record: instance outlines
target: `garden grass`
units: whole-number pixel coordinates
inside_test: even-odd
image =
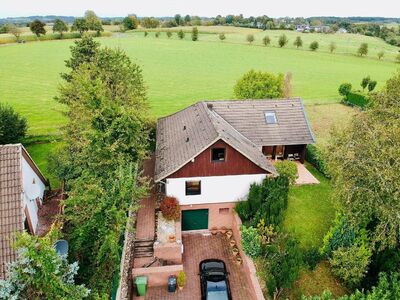
[[[288,231],[293,233],[295,237],[299,240],[301,248],[306,249],[312,247],[321,247],[324,236],[333,222],[335,215],[335,209],[331,199],[332,189],[330,182],[312,166],[307,163],[306,167],[320,182],[320,184],[294,186],[290,186],[288,207],[285,213],[284,228]]]
[[[299,279],[295,282],[293,287],[285,293],[285,299],[301,299],[302,295],[310,296],[317,295],[321,295],[324,290],[329,290],[335,298],[341,296],[348,294],[348,290],[342,286],[340,282],[334,277],[330,270],[329,263],[326,261],[321,261],[314,270],[311,270],[304,268],[301,269]]]

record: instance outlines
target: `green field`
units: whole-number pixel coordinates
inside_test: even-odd
[[[252,68],[272,72],[293,72],[294,95],[302,97],[306,104],[325,103],[334,103],[339,101],[337,90],[339,84],[347,80],[357,87],[361,78],[368,74],[379,82],[378,87],[396,70],[397,65],[392,62],[346,55],[307,51],[290,48],[265,47],[245,44],[245,37],[249,29],[244,29],[234,33],[228,33],[226,42],[219,42],[216,34],[200,34],[200,42],[191,42],[188,35],[184,41],[178,40],[176,36],[168,40],[164,33],[158,40],[151,34],[145,39],[142,33],[119,34],[112,38],[100,38],[103,45],[111,47],[120,47],[136,62],[142,66],[145,80],[148,87],[148,94],[153,116],[161,116],[171,113],[201,99],[228,99],[233,97],[233,85],[242,74]],[[51,41],[0,46],[0,101],[9,103],[28,119],[30,127],[29,133],[36,135],[56,134],[63,121],[61,114],[62,107],[53,100],[60,82],[59,72],[64,71],[64,60],[69,57],[69,47],[73,41]],[[323,38],[336,38],[336,35],[317,35]],[[387,47],[383,41],[372,39],[379,45]],[[228,42],[232,38],[238,39],[238,43]],[[253,29],[261,37],[264,33]],[[271,34],[279,35],[274,30]],[[210,28],[211,33],[217,29]],[[285,32],[289,35],[297,33]],[[315,37],[308,33],[307,37]]]

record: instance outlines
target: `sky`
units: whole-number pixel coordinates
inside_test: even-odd
[[[99,0],[95,1],[83,0],[69,0],[65,1],[55,0],[19,0],[13,1],[1,0],[0,7],[0,17],[9,17],[39,15],[49,15],[82,16],[85,10],[94,10],[96,14],[102,17],[124,16],[131,13],[141,16],[172,16],[178,13],[185,15],[211,16],[243,13],[244,16],[252,16],[267,15],[273,17],[288,17],[333,16],[366,16],[399,17],[400,5],[400,0],[380,0],[376,2],[361,0],[337,0],[333,1],[315,0],[231,0],[138,0]]]

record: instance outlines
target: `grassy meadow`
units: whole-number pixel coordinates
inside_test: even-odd
[[[398,49],[377,38],[348,34],[305,34],[287,31],[267,31],[230,27],[199,27],[199,42],[191,42],[190,33],[181,41],[175,33],[169,40],[164,32],[168,29],[158,29],[152,31],[163,31],[158,39],[150,29],[147,37],[139,30],[126,33],[115,33],[111,38],[98,38],[103,46],[122,48],[143,70],[143,74],[147,87],[152,117],[159,117],[172,113],[202,99],[233,99],[233,87],[237,79],[250,69],[293,74],[293,96],[302,97],[313,130],[317,138],[317,143],[326,143],[332,126],[342,127],[358,110],[341,104],[337,89],[342,82],[350,82],[358,90],[362,78],[368,75],[378,82],[377,89],[381,88],[386,80],[400,67],[393,59]],[[59,129],[65,122],[62,112],[64,108],[54,101],[61,80],[59,74],[65,70],[64,61],[69,58],[72,40],[54,40],[0,46],[0,102],[7,102],[28,119],[30,140],[39,141],[28,145],[28,150],[38,165],[50,179],[54,187],[58,184],[55,178],[47,172],[47,153],[60,144]],[[334,208],[330,197],[332,190],[330,182],[312,168],[308,166],[322,184],[291,187],[289,204],[284,225],[298,237],[303,248],[321,245],[323,235],[328,229],[334,216]],[[346,292],[332,276],[326,263],[322,261],[315,271],[303,270],[295,286],[289,293],[289,299],[297,299],[302,293],[309,294],[319,293],[327,287],[337,296]],[[359,57],[355,54],[361,42],[368,42],[370,51],[367,57]],[[290,43],[283,50],[277,46],[278,35],[286,34]],[[304,43],[303,49],[296,49],[292,42],[300,34]],[[321,48],[315,52],[308,51],[308,44],[315,40],[319,42]],[[265,47],[260,43],[266,34],[273,40],[271,46]],[[246,34],[255,34],[255,42],[250,46],[246,41]],[[329,53],[328,45],[335,41],[337,48],[334,54]],[[376,57],[376,53],[385,50],[385,58],[380,62]],[[217,35],[224,32],[227,40],[221,42]],[[192,28],[182,28],[189,33]],[[181,28],[169,29],[174,32]]]
[[[238,33],[232,33],[232,37],[239,38],[243,43],[231,43],[231,34],[227,33],[227,41],[220,42],[216,34],[200,34],[200,41],[193,43],[188,35],[182,42],[175,36],[168,40],[164,33],[157,40],[152,32],[146,39],[142,33],[118,34],[112,38],[99,38],[104,46],[121,48],[137,63],[143,68],[143,74],[147,85],[152,114],[156,117],[171,113],[201,99],[228,99],[233,97],[233,84],[245,72],[252,69],[274,72],[293,72],[294,96],[302,97],[306,105],[336,103],[340,100],[337,90],[340,83],[347,81],[357,87],[363,76],[369,75],[378,81],[378,87],[396,70],[397,65],[392,62],[346,55],[306,51],[289,48],[265,47],[245,44],[245,32],[254,31],[261,36],[265,33],[250,29],[243,29]],[[28,119],[30,127],[29,133],[35,135],[50,135],[57,134],[59,127],[64,121],[61,114],[62,107],[53,100],[60,82],[59,74],[64,71],[64,62],[69,56],[69,48],[73,42],[69,40],[59,40],[20,44],[4,45],[0,47],[0,101],[9,103]],[[387,46],[383,41],[379,41],[382,46]],[[210,28],[211,33],[217,29]]]

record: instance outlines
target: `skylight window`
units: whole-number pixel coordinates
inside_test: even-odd
[[[267,124],[276,124],[277,122],[277,120],[275,112],[269,111],[270,112],[265,112],[265,120]]]

